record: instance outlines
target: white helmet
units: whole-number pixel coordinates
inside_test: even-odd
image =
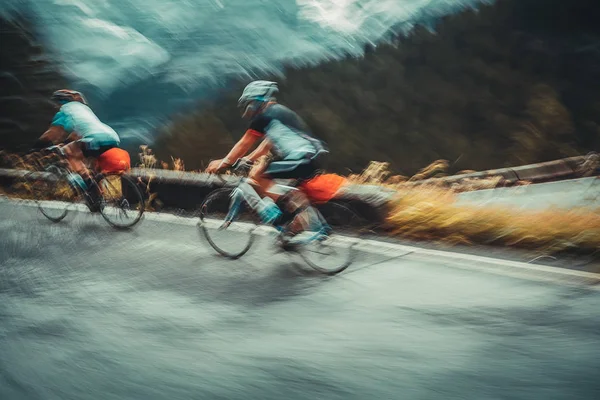
[[[241,96],[238,101],[238,106],[245,108],[249,102],[254,101],[268,101],[272,99],[274,94],[278,92],[277,82],[258,80],[250,83],[246,86]]]

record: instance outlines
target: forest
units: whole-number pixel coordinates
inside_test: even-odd
[[[35,25],[35,19],[30,15],[20,13],[11,18],[0,17],[0,148],[15,151],[28,149],[31,145],[47,128],[56,109],[49,99],[51,92],[67,85],[54,61],[56,59],[45,46]]]
[[[255,75],[255,79],[276,79],[280,84],[279,101],[297,111],[308,123],[316,136],[326,141],[332,151],[328,169],[339,172],[360,171],[371,161],[389,162],[394,173],[409,175],[436,160],[448,160],[451,172],[468,169],[480,170],[549,160],[599,150],[600,143],[600,2],[595,0],[499,0],[493,3],[440,19],[431,31],[421,25],[405,35],[392,31],[376,45],[366,45],[364,55],[308,65],[289,65],[280,76]],[[56,59],[44,45],[31,18],[23,15],[9,20],[0,18],[2,41],[0,48],[0,148],[16,151],[26,149],[45,129],[54,111],[47,94],[68,84],[51,60]],[[215,96],[171,117],[164,125],[157,127],[156,140],[151,146],[163,161],[181,157],[187,169],[201,169],[210,160],[224,155],[246,129],[235,103],[247,80],[233,82]]]
[[[544,161],[598,150],[600,143],[600,26],[600,2],[589,0],[500,0],[491,5],[486,5],[439,20],[433,32],[419,25],[408,35],[390,34],[390,38],[375,46],[366,46],[363,58],[352,57],[311,65],[286,67],[284,76],[255,75],[259,79],[275,79],[281,84],[278,101],[296,110],[308,123],[316,136],[326,141],[331,149],[329,169],[340,172],[361,171],[371,160],[388,162],[396,173],[411,174],[438,159],[448,160],[453,171],[468,169],[477,170]],[[208,160],[223,156],[246,128],[235,105],[245,81],[234,83],[214,101],[198,103],[193,111],[174,116],[170,122],[161,128],[159,138],[154,146],[161,159],[181,158],[189,169],[203,168]]]

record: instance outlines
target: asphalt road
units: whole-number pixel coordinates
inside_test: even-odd
[[[48,223],[34,208],[0,200],[0,400],[227,399],[600,399],[600,291],[580,281],[565,282],[542,269],[520,274],[500,263],[487,265],[477,258],[451,259],[407,251],[399,247],[368,245],[353,267],[335,277],[324,277],[304,268],[300,260],[273,251],[267,236],[240,261],[227,261],[220,258],[204,243],[194,226],[147,218],[134,232],[113,232],[101,218],[83,212],[59,224]]]

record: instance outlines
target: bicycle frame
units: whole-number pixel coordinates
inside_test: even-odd
[[[294,229],[296,220],[306,209],[298,209],[288,213],[273,227],[278,231],[276,241],[281,251],[299,254],[309,266],[328,275],[334,275],[349,267],[354,257],[354,240],[343,239],[346,235],[344,229],[338,230],[341,225],[357,220],[356,213],[344,205],[334,202],[320,202],[316,204],[309,200],[307,207],[314,209],[324,226],[319,229]],[[259,220],[256,210],[252,208],[241,194],[236,199],[234,190],[244,181],[247,174],[243,174],[236,183],[221,176],[216,177],[224,186],[211,192],[203,202],[200,211],[200,221],[198,225],[210,245],[220,254],[231,259],[236,259],[246,254],[254,242],[256,229],[265,225]],[[324,218],[317,206],[331,204],[334,211],[332,224]],[[219,231],[227,232],[229,227],[238,221],[241,225],[232,231],[242,233],[242,237],[231,240],[227,234],[220,236]],[[276,183],[285,194],[292,190],[305,191],[290,184]],[[236,161],[230,168],[238,172],[251,169],[246,165],[240,166]],[[231,244],[238,249],[232,250],[226,249]],[[219,223],[213,225],[209,222],[212,218]],[[331,256],[335,262],[331,266]],[[302,231],[308,235],[301,235]],[[354,233],[349,237],[356,237]],[[244,209],[248,206],[249,210]]]
[[[291,179],[291,184],[283,184],[276,182],[274,186],[278,192],[273,192],[279,196],[285,196],[295,190],[296,190],[303,194],[307,198],[308,204],[300,209],[293,212],[292,218],[285,219],[286,223],[283,225],[275,225],[274,228],[278,230],[281,237],[285,236],[288,231],[286,228],[290,226],[292,221],[310,207],[315,211],[319,219],[326,224],[326,220],[318,209],[309,199],[305,192],[300,188],[296,187],[301,180],[297,179]],[[235,190],[242,183],[247,181],[247,173],[252,169],[252,164],[242,163],[238,160],[228,168],[234,171],[242,171],[243,173],[237,184],[232,186]],[[232,212],[230,203],[230,208],[224,223],[224,227],[228,226],[232,223],[236,216]],[[218,174],[218,179],[226,186],[227,182]],[[256,210],[251,210],[255,213],[256,213]],[[285,216],[285,210],[282,210]],[[326,203],[318,203],[322,205]]]

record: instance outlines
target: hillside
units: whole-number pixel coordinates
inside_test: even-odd
[[[55,110],[49,99],[52,92],[57,89],[66,86],[64,78],[59,72],[35,27],[35,20],[29,15],[17,14],[10,18],[0,16],[0,88],[0,149],[7,149],[12,151],[25,150],[47,129]]]
[[[375,47],[366,47],[364,57],[332,61],[313,66],[289,66],[284,77],[276,77],[282,83],[279,101],[297,110],[313,128],[315,134],[328,142],[333,152],[330,168],[339,171],[363,169],[371,160],[388,161],[396,172],[410,174],[437,159],[450,160],[452,170],[495,168],[509,164],[537,162],[597,150],[600,146],[600,26],[600,3],[592,0],[576,0],[569,2],[554,0],[500,0],[493,4],[445,18],[438,23],[434,33],[420,26],[407,36],[398,36]],[[170,123],[162,128],[155,147],[160,158],[181,157],[187,168],[202,168],[209,159],[222,156],[245,129],[235,105],[244,82],[239,82],[214,101],[198,104],[194,111],[175,116]]]

